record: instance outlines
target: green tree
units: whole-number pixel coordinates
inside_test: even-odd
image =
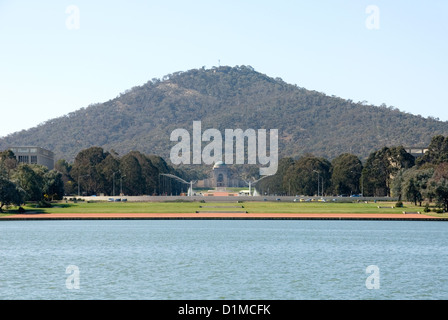
[[[44,182],[43,187],[43,192],[47,197],[48,200],[59,200],[63,199],[64,193],[64,183],[62,179],[62,174],[56,170],[51,170],[47,172],[46,172],[43,177]]]
[[[408,201],[412,201],[416,206],[418,201],[419,203],[420,201],[420,206],[423,199],[422,194],[417,182],[413,179],[415,178],[410,178],[406,183],[404,188],[404,192],[406,197]]]
[[[274,175],[259,182],[269,184],[269,189],[273,192],[277,194],[283,194],[292,195],[291,182],[291,177],[287,177],[286,174],[287,170],[294,164],[294,160],[290,157],[286,157],[281,159],[278,163],[278,169],[275,175]]]
[[[417,165],[421,166],[426,163],[428,163],[436,165],[444,162],[448,162],[448,135],[446,138],[442,135],[438,135],[433,137],[429,145],[426,153],[421,157],[417,161]]]
[[[436,200],[439,206],[441,206],[446,213],[448,210],[448,162],[441,163],[435,168],[433,177],[431,178],[429,182],[434,194]]]
[[[436,188],[435,191],[435,195],[439,205],[442,206],[444,212],[447,212],[448,210],[448,183],[445,179],[444,181],[439,183]]]
[[[120,169],[120,159],[116,158],[112,154],[108,154],[96,167],[99,175],[103,182],[101,190],[106,194],[112,195],[116,195],[118,194],[117,190],[118,182],[121,176]]]
[[[145,181],[142,176],[142,169],[138,160],[133,153],[129,153],[121,158],[120,165],[120,170],[122,174],[126,178],[122,180],[123,193],[129,195],[140,195],[144,194]]]
[[[377,151],[371,153],[368,158],[362,172],[362,180],[365,194],[371,196],[391,196],[391,191],[392,183],[394,179],[399,173],[401,169],[409,169],[415,165],[415,158],[402,147],[385,147]]]
[[[23,202],[24,201],[23,196],[24,195],[23,191],[18,188],[15,184],[8,180],[0,177],[0,213],[4,211],[3,210],[4,206],[13,205],[20,206]]]
[[[96,194],[102,192],[105,188],[106,182],[101,172],[101,167],[100,165],[104,159],[108,156],[108,153],[104,151],[101,147],[90,147],[92,148],[85,149],[79,152],[76,157],[71,170],[71,175],[76,182],[80,184],[85,193],[90,194]]]
[[[290,181],[291,185],[291,193],[296,194],[312,196],[313,195],[321,195],[326,193],[331,187],[331,173],[330,175],[331,164],[327,159],[311,155],[307,155],[297,160],[292,167],[291,165],[288,169],[285,176],[284,181]]]
[[[364,193],[369,196],[383,196],[387,194],[387,189],[386,182],[388,173],[387,170],[388,165],[385,160],[388,148],[384,148],[370,154],[366,162],[362,171],[362,178],[364,190]]]
[[[267,192],[268,189],[270,194],[275,194],[282,195],[287,194],[291,194],[293,190],[291,188],[291,176],[286,176],[287,170],[294,164],[294,160],[290,157],[286,157],[279,160],[278,164],[278,168],[277,173],[269,177],[264,178],[258,182],[254,187],[258,190],[259,193]]]
[[[332,161],[331,179],[333,188],[335,194],[358,194],[360,191],[360,180],[363,166],[359,158],[352,154],[346,153],[339,156]]]
[[[403,187],[404,175],[407,170],[405,169],[401,169],[397,174],[395,178],[392,183],[391,190],[391,196],[399,198],[398,199],[398,201],[402,201],[403,193]]]
[[[139,152],[135,151],[130,153],[136,158],[138,162],[141,169],[142,187],[141,194],[152,194],[157,193],[158,185],[158,181],[159,171],[156,166],[154,166],[151,160],[145,155]]]
[[[76,183],[77,183],[71,174],[72,165],[69,163],[64,159],[59,159],[55,164],[55,170],[61,173],[62,177],[61,178],[63,182],[64,186],[64,192],[67,194],[75,194],[76,192]]]
[[[2,152],[0,152],[0,177],[2,177],[6,179],[10,179],[11,172],[17,167],[17,161],[14,154],[11,150],[6,150]]]
[[[433,176],[435,170],[431,167],[421,167],[419,168],[415,166],[409,169],[402,169],[395,179],[393,185],[394,195],[399,196],[400,200],[402,195],[409,201],[411,201],[415,203],[420,202],[420,206],[425,197],[431,201],[434,196],[434,190],[431,190],[430,185],[430,180]]]
[[[22,189],[25,193],[25,197],[24,200],[29,201],[41,201],[44,197],[44,175],[48,170],[45,166],[38,165],[20,164],[15,171],[13,175],[13,179],[16,183],[18,187]]]

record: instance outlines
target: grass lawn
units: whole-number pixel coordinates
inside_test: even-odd
[[[414,212],[418,211],[423,213],[423,207],[415,206],[411,203],[405,203],[403,208],[390,208],[396,203],[389,203],[385,202],[377,203],[305,203],[283,202],[246,202],[242,203],[230,202],[211,203],[191,202],[102,202],[93,202],[89,203],[85,202],[69,203],[62,202],[53,204],[53,208],[38,208],[28,205],[24,207],[26,212],[47,213],[193,213],[197,211],[218,211],[239,210],[238,208],[200,208],[200,206],[208,207],[217,206],[235,206],[240,205],[245,208],[241,209],[251,213],[402,213],[403,211]],[[17,208],[12,208],[1,215],[17,214]],[[448,213],[440,214],[429,212],[428,215],[439,217],[448,217]]]

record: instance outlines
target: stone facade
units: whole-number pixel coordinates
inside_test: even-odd
[[[239,179],[232,176],[232,172],[230,168],[226,164],[221,161],[215,163],[210,173],[210,177],[207,179],[197,181],[196,187],[203,188],[216,188],[237,187],[244,187],[245,185],[243,181]]]

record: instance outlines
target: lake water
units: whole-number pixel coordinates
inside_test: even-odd
[[[309,299],[448,299],[448,223],[424,221],[358,221],[308,220],[298,221],[254,220],[74,220],[70,221],[0,221],[0,299],[193,299],[204,300],[215,299],[286,300]]]

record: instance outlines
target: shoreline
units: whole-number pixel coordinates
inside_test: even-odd
[[[448,218],[436,217],[423,214],[385,213],[374,214],[366,213],[265,213],[37,213],[33,214],[16,214],[0,217],[0,221],[19,221],[42,220],[364,220],[427,221],[448,221]]]

